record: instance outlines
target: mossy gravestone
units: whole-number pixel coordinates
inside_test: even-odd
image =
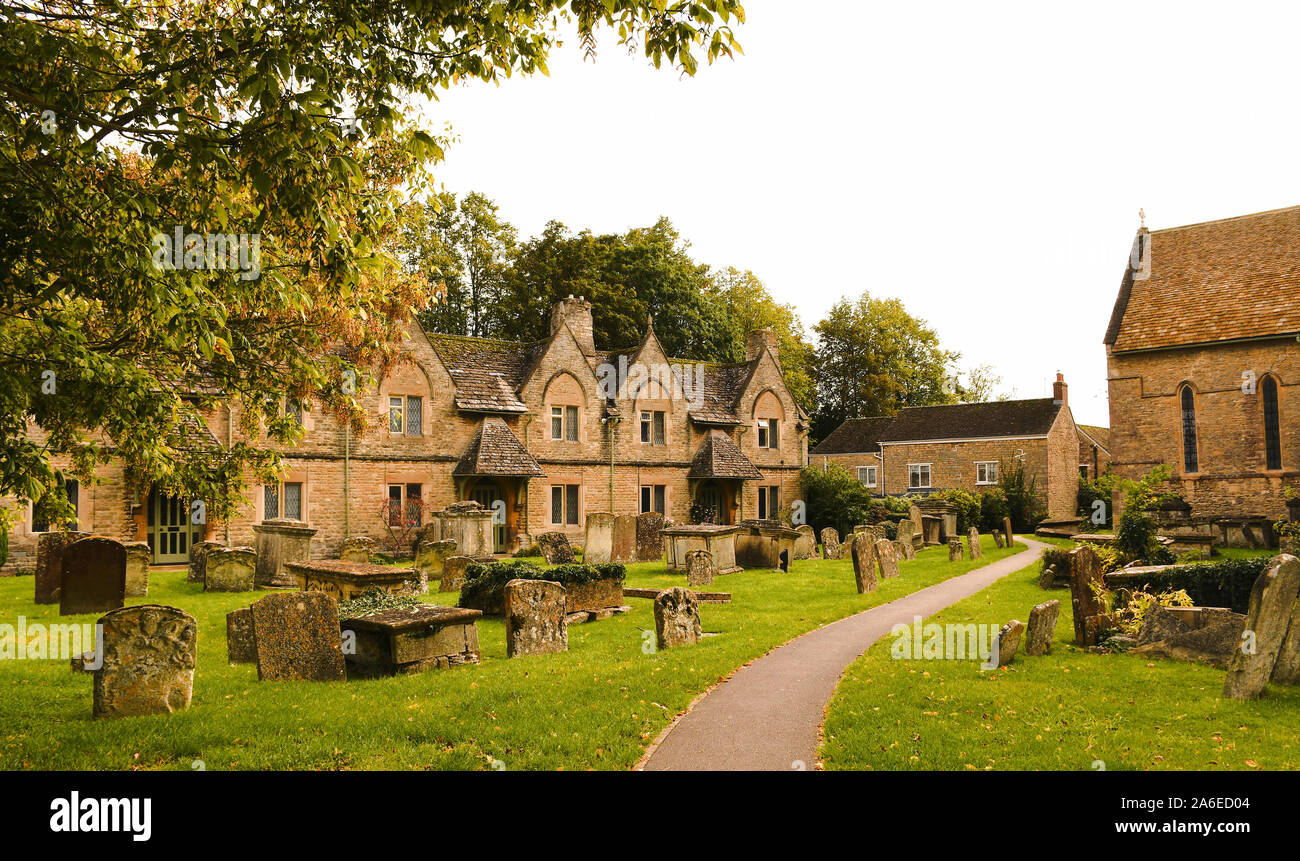
[[[702,633],[698,601],[692,593],[683,587],[674,587],[657,594],[654,603],[654,615],[656,626],[656,643],[659,650],[698,643]]]
[[[1233,654],[1228,670],[1223,693],[1224,698],[1249,699],[1261,696],[1272,674],[1284,641],[1287,635],[1300,587],[1300,559],[1284,553],[1274,559],[1252,587],[1242,644]]]
[[[251,606],[259,679],[266,681],[296,680],[319,681],[342,681],[346,676],[337,603],[333,597],[321,592],[297,592],[268,595]]]
[[[192,617],[177,608],[159,605],[140,605],[115,610],[98,619],[103,632],[103,664],[94,674],[93,718],[116,718],[175,712],[190,706],[196,657],[197,624]]]
[[[875,591],[880,587],[876,569],[877,563],[875,548],[870,537],[865,534],[856,534],[850,537],[849,552],[853,562],[856,588],[859,594],[864,594]]]
[[[504,589],[507,657],[551,654],[567,651],[566,590],[560,583],[540,580],[515,579],[508,582]]]
[[[1054,632],[1059,615],[1060,601],[1054,599],[1037,605],[1030,612],[1025,645],[1025,654],[1032,656],[1040,656],[1049,653],[1054,636]]]
[[[837,531],[831,527],[825,527],[821,533],[821,540],[824,559],[836,559],[841,558],[841,547]]]
[[[895,554],[893,543],[887,539],[881,538],[875,542],[875,554],[878,560],[881,579],[899,577],[900,573],[897,558]]]

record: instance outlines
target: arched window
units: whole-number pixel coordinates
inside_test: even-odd
[[[1181,391],[1181,410],[1184,459],[1184,471],[1188,473],[1194,473],[1198,471],[1197,436],[1194,397],[1193,392],[1190,386],[1184,386]]]
[[[1278,397],[1278,387],[1276,379],[1270,376],[1263,379],[1262,392],[1263,401],[1266,467],[1270,470],[1281,470],[1281,454],[1280,431]]]

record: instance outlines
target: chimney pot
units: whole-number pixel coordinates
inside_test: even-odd
[[[1056,380],[1053,386],[1053,403],[1065,405],[1068,404],[1068,385],[1064,380],[1064,376],[1059,370],[1056,374]]]

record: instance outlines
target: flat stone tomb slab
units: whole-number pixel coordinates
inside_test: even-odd
[[[417,608],[388,610],[372,615],[341,620],[340,625],[345,637],[344,652],[349,676],[362,677],[389,676],[480,662],[480,653],[476,624],[482,613],[477,610],[430,605]],[[350,649],[347,640],[349,633],[355,638]]]
[[[409,594],[412,590],[409,584],[419,582],[419,575],[414,569],[389,567],[370,563],[350,562],[339,560],[315,560],[308,562],[287,562],[284,567],[296,578],[296,586],[305,591],[319,591],[332,595],[341,602],[350,600],[375,587],[392,594]]]

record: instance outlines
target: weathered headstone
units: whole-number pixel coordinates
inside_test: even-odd
[[[810,525],[802,524],[794,528],[799,534],[794,543],[794,558],[798,560],[813,559],[815,554],[817,540],[815,531]]]
[[[1025,629],[1025,624],[1017,620],[1012,620],[1001,627],[998,636],[998,667],[1007,666],[1014,658],[1018,650],[1021,639]]]
[[[704,550],[696,550],[687,552],[686,559],[686,573],[687,585],[692,588],[709,585],[714,582],[714,575],[712,554]]]
[[[124,544],[126,555],[125,595],[129,598],[134,597],[146,597],[148,592],[148,576],[151,553],[149,546],[146,542],[132,542]]]
[[[850,542],[846,545],[853,562],[855,581],[858,593],[863,594],[876,591],[879,587],[877,572],[877,564],[875,548],[870,538],[866,535],[856,534],[850,537]]]
[[[891,578],[900,576],[898,563],[892,542],[882,538],[875,542],[875,554],[878,561],[881,578]]]
[[[215,541],[198,541],[191,545],[189,553],[189,566],[187,574],[187,582],[194,583],[203,583],[205,579],[204,572],[204,566],[207,552],[211,549],[225,547],[223,543]]]
[[[583,552],[583,562],[589,564],[604,564],[612,561],[614,517],[610,512],[593,512],[587,514],[586,519]]]
[[[964,557],[963,551],[960,539],[954,536],[948,540],[949,562],[962,561]]]
[[[269,595],[251,605],[259,679],[269,681],[294,680],[325,681],[340,681],[345,679],[345,668],[337,603],[333,597],[321,592],[295,592]]]
[[[1223,693],[1224,697],[1236,699],[1252,699],[1261,695],[1271,677],[1290,625],[1300,587],[1300,560],[1287,553],[1274,558],[1252,587],[1242,645],[1234,653],[1229,665]]]
[[[916,550],[913,541],[896,541],[899,558],[905,560],[914,560],[916,557]]]
[[[311,540],[317,530],[298,521],[286,520],[272,520],[253,525],[257,563],[256,583],[260,586],[276,586],[295,587],[297,578],[286,568],[287,563],[308,561],[311,556]]]
[[[469,557],[465,556],[450,556],[444,562],[442,576],[439,586],[439,592],[445,592],[456,591],[462,588],[465,579],[467,567],[474,561]]]
[[[974,560],[982,558],[982,548],[980,542],[980,535],[976,527],[972,526],[968,528],[967,545],[970,559]]]
[[[239,547],[235,548],[212,548],[207,551],[204,563],[204,592],[247,592],[256,590],[256,555],[251,547]]]
[[[1300,684],[1300,602],[1297,602],[1292,612],[1287,634],[1280,648],[1277,660],[1274,666],[1272,681],[1281,684]]]
[[[837,531],[832,527],[825,527],[821,532],[821,540],[824,559],[836,559],[841,558],[841,547]]]
[[[257,663],[257,653],[253,631],[253,621],[251,609],[246,607],[229,612],[226,617],[228,662],[233,664],[242,663]]]
[[[898,522],[896,533],[897,540],[911,544],[913,541],[913,535],[917,526],[909,519],[905,518]]]
[[[654,603],[654,614],[656,626],[656,641],[658,650],[698,643],[702,632],[698,601],[692,593],[683,587],[674,587],[657,594]]]
[[[103,663],[94,673],[93,718],[115,718],[175,712],[190,706],[196,655],[197,624],[191,616],[174,607],[147,604],[113,610],[98,620],[102,627]]]
[[[35,604],[58,604],[62,585],[63,555],[67,547],[75,541],[88,536],[85,532],[46,532],[39,537],[37,547],[37,560],[34,574]]]
[[[1003,522],[1003,529],[1007,547],[1012,547],[1014,540],[1014,533],[1012,527],[1012,523],[1009,517],[1004,517]]]
[[[436,539],[426,538],[417,545],[413,567],[417,573],[422,592],[427,592],[429,581],[442,581],[447,559],[457,554],[457,543],[450,539]]]
[[[1102,564],[1095,551],[1089,545],[1083,545],[1071,551],[1067,556],[1069,561],[1072,610],[1075,639],[1079,644],[1087,646],[1095,645],[1095,641],[1089,635],[1090,628],[1088,620],[1103,615],[1104,607],[1099,592],[1103,585]],[[1096,626],[1094,622],[1091,632],[1095,638]]]
[[[75,541],[66,547],[63,554],[62,588],[60,594],[60,615],[66,615],[96,612],[102,613],[123,607],[125,598],[126,550],[122,543],[106,538],[93,536]]]
[[[1129,650],[1129,654],[1166,658],[1202,664],[1226,669],[1243,642],[1242,636],[1246,623],[1246,616],[1224,608],[1194,607],[1166,607],[1154,604],[1147,609],[1135,646]]]
[[[516,579],[508,582],[504,588],[507,657],[550,654],[567,651],[566,590],[561,584],[549,581]]]
[[[637,518],[633,515],[617,515],[613,522],[611,553],[613,562],[626,564],[637,562]]]
[[[1056,625],[1059,616],[1060,604],[1059,600],[1054,599],[1038,604],[1031,610],[1025,640],[1025,653],[1030,656],[1042,656],[1050,651]]]
[[[993,530],[993,536],[996,548],[1004,548],[1004,543],[1003,534],[1001,530]]]
[[[570,564],[577,561],[566,533],[553,531],[541,533],[537,537],[537,542],[543,557],[548,564]]]
[[[339,556],[340,561],[370,563],[375,547],[375,540],[368,536],[355,536],[344,539]]]
[[[661,533],[664,525],[664,516],[655,512],[641,513],[637,518],[636,533],[636,553],[638,561],[658,561],[664,559],[664,545]]]
[[[908,518],[918,530],[922,522],[923,515],[920,509],[917,505],[913,504],[909,506]]]

